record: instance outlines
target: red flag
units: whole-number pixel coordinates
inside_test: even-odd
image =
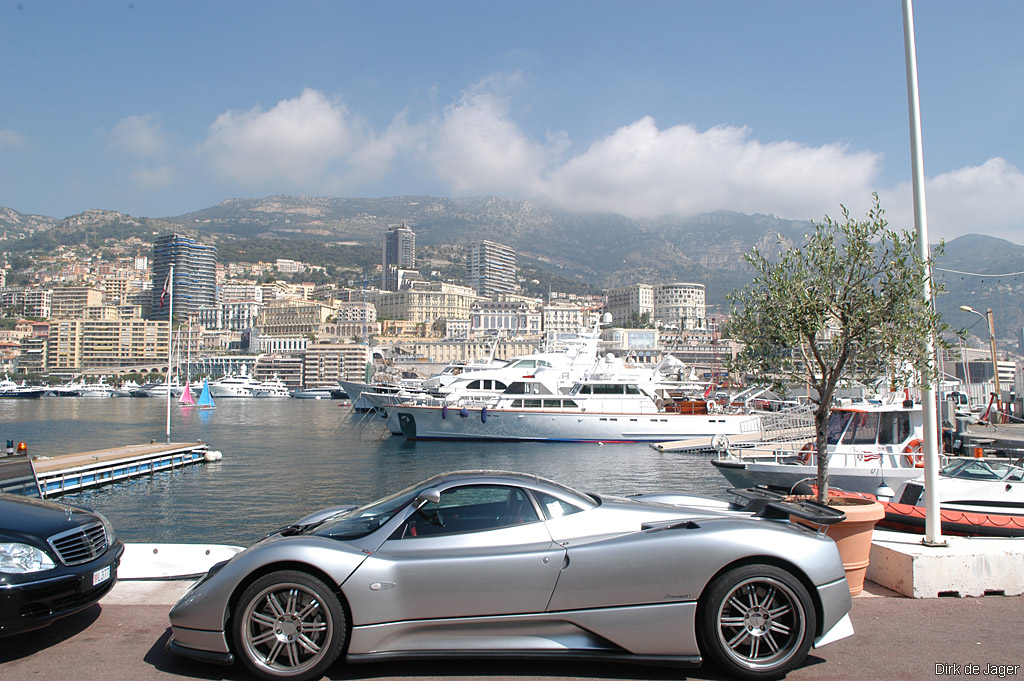
[[[708,399],[712,393],[713,390],[715,386],[714,384],[709,384],[706,390],[703,395],[703,399]]]
[[[163,308],[165,299],[169,291],[171,283],[171,274],[170,270],[169,270],[166,278],[163,285],[159,302],[159,306]]]

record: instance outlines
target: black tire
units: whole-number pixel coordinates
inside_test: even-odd
[[[341,653],[347,641],[348,631],[344,610],[330,587],[318,578],[300,571],[279,571],[260,577],[243,592],[232,620],[231,630],[236,655],[250,671],[260,678],[272,681],[304,681],[320,679]]]
[[[697,629],[701,647],[705,654],[724,671],[743,679],[758,680],[780,678],[802,663],[810,650],[816,630],[816,615],[807,591],[800,581],[784,570],[770,565],[746,565],[732,570],[720,576],[711,584],[702,600],[698,616]]]

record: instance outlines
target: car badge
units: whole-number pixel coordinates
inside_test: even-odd
[[[72,521],[73,511],[74,510],[70,508],[66,508],[65,511],[67,521],[70,522]]]

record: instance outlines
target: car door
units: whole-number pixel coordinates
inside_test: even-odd
[[[552,540],[529,496],[520,487],[498,484],[461,485],[442,492],[438,503],[429,503],[407,517],[378,550],[368,557],[344,586],[356,625],[407,620],[544,612],[561,570],[565,551]]]

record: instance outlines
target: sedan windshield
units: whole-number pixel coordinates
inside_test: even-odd
[[[313,534],[330,538],[349,540],[363,537],[373,532],[386,523],[400,510],[412,501],[423,488],[423,483],[418,484],[367,505],[358,508],[315,528]]]

